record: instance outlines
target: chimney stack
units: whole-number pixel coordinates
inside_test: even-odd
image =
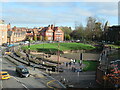
[[[54,29],[54,25],[52,23],[51,28],[52,29]]]

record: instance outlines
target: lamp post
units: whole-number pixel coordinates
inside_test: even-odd
[[[29,40],[28,47],[28,54],[26,54],[28,62],[29,67],[30,66],[30,62],[29,58],[30,52],[30,39],[27,40]]]
[[[59,46],[59,41],[58,44],[58,73],[59,71],[59,63],[60,57]]]
[[[80,53],[80,67],[82,65],[83,55],[84,54]]]
[[[59,41],[59,36],[57,37],[58,39],[58,66],[57,64],[58,71],[59,73],[59,67],[60,55],[59,46],[60,48]]]
[[[44,40],[45,38],[43,36],[43,51],[44,49]],[[44,59],[44,50],[43,52],[43,61]]]

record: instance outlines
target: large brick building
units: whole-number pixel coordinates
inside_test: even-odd
[[[7,43],[7,35],[8,25],[4,23],[4,20],[0,20],[0,45],[4,44],[2,43]]]
[[[24,40],[26,39],[26,28],[22,28],[14,26],[13,28],[9,29],[8,30],[8,43],[12,43]]]
[[[43,38],[44,36],[44,40],[45,39],[48,41],[63,41],[64,39],[64,32],[58,27],[54,27],[54,25],[50,25],[47,27],[42,28],[41,32],[40,30],[40,34]]]
[[[53,26],[55,25],[49,25],[48,27],[32,28],[16,27],[15,25],[12,29],[10,24],[6,25],[8,24],[4,24],[4,20],[1,20],[0,23],[0,45],[2,45],[4,43],[8,43],[10,44],[16,42],[25,40],[29,38],[29,39],[34,40],[35,40],[35,36],[37,39],[37,40],[41,40],[40,37],[42,37],[42,40],[49,41],[63,41],[64,39],[64,32],[58,27]]]
[[[42,37],[42,40],[49,41],[64,41],[64,32],[58,27],[53,26],[55,25],[50,25],[47,27],[33,28],[34,29],[30,28],[26,29],[26,37],[32,40],[34,40],[34,37],[38,38],[37,39],[37,40],[41,40],[40,37]]]

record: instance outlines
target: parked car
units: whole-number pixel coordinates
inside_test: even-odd
[[[2,46],[7,47],[8,45],[8,43],[3,43]]]
[[[49,41],[46,43],[53,43],[53,41]]]
[[[12,53],[10,51],[6,51],[5,54],[10,55]]]
[[[12,52],[8,49],[10,48],[6,48],[4,55],[5,54],[10,55],[11,53]]]
[[[28,70],[25,66],[21,65],[20,65],[16,67],[16,71],[19,75],[21,77],[29,77],[30,74]]]
[[[24,42],[20,42],[19,45],[24,45]]]
[[[11,45],[7,45],[7,47],[13,47],[15,45],[13,44],[9,44]]]
[[[7,71],[0,71],[0,79],[5,80],[5,79],[9,79],[10,77],[10,76]]]
[[[56,67],[52,67],[52,70],[51,71],[55,72],[60,71],[58,72],[63,72],[64,71],[63,68],[59,68],[59,69]]]
[[[30,41],[25,41],[24,44],[28,44],[29,42]]]

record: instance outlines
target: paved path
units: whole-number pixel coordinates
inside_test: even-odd
[[[99,54],[87,53],[82,53],[82,55],[83,60],[98,60],[100,55]],[[62,54],[61,56],[66,58],[79,60],[80,59],[80,55],[81,53],[65,53],[67,54]]]
[[[72,68],[68,66],[67,68],[64,64],[62,67],[64,68],[64,72],[62,73],[56,74],[52,74],[53,77],[60,81],[64,84],[70,87],[79,88],[88,88],[89,87],[93,88],[97,88],[100,86],[96,83],[95,78],[95,71],[80,72],[75,72],[71,69]],[[83,67],[85,66],[83,65],[82,65]],[[76,66],[78,66],[77,64]]]

